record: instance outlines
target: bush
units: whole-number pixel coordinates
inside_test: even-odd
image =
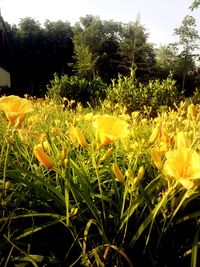
[[[143,110],[144,106],[148,106],[151,110],[152,114],[156,113],[161,110],[166,109],[170,106],[173,106],[173,104],[179,102],[180,98],[180,94],[177,89],[175,80],[173,80],[171,74],[165,79],[161,81],[157,79],[151,80],[146,84],[141,83],[136,79],[134,70],[131,70],[130,77],[126,77],[119,75],[117,80],[112,80],[112,85],[108,88],[107,93],[107,100],[108,100],[114,103],[118,103],[126,106],[129,112],[137,110]]]
[[[58,74],[54,74],[54,79],[50,81],[50,83],[47,87],[47,95],[51,98],[52,98],[57,102],[59,102],[63,97],[67,97],[68,99],[72,99],[82,103],[84,105],[88,102],[92,102],[93,105],[97,104],[99,100],[105,97],[105,93],[107,85],[104,83],[102,81],[99,77],[92,81],[91,82],[84,78],[81,78],[81,79],[77,76],[73,76],[69,77],[67,74],[63,75],[59,78]]]

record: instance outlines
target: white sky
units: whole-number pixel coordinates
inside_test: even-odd
[[[80,17],[89,14],[100,17],[101,20],[111,20],[125,22],[135,21],[139,13],[140,15],[141,23],[150,34],[149,41],[150,41],[158,45],[174,42],[176,37],[173,34],[175,28],[180,26],[183,19],[186,15],[191,15],[196,19],[197,27],[196,29],[200,32],[200,8],[192,12],[188,8],[194,0],[0,0],[1,13],[5,21],[11,24],[18,24],[20,18],[31,17],[42,23],[47,19],[54,21],[61,19],[63,21],[69,21],[72,25],[76,22],[78,22]]]

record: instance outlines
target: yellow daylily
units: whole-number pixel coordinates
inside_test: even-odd
[[[163,162],[162,162],[160,153],[154,148],[153,147],[150,151],[151,156],[153,161],[155,165],[158,169],[162,169],[163,167]]]
[[[93,116],[94,116],[92,112],[88,113],[84,115],[84,119],[89,122],[91,122],[93,120]]]
[[[118,164],[115,164],[115,162],[112,166],[112,170],[116,178],[116,180],[122,183],[125,181],[125,177],[124,176],[119,168]]]
[[[178,148],[177,150],[169,151],[166,154],[166,160],[164,164],[164,172],[169,176],[175,178],[179,182],[187,189],[189,189],[193,187],[196,183],[200,181],[200,157],[196,151],[190,148]]]
[[[197,111],[196,113],[196,108],[194,104],[190,104],[187,109],[187,117],[188,119],[192,119],[195,118]]]
[[[150,144],[154,144],[160,133],[161,129],[161,128],[160,124],[157,124],[155,128],[153,130],[148,142]]]
[[[178,132],[176,138],[176,142],[178,150],[180,148],[187,148],[189,147],[188,143],[187,136],[186,132],[180,131],[182,132]]]
[[[54,165],[54,162],[53,161],[45,151],[44,153],[44,150],[40,147],[38,145],[34,147],[34,153],[38,161],[44,166],[49,169],[53,169]]]
[[[33,110],[32,109],[30,102],[27,99],[18,97],[19,96],[11,95],[9,96],[0,98],[0,109],[2,109],[4,111],[9,123],[16,123],[16,121],[18,125],[16,125],[20,128],[22,122],[25,118],[27,113]]]
[[[93,125],[96,130],[96,136],[100,141],[103,145],[109,144],[114,141],[118,139],[124,138],[128,136],[129,132],[128,127],[128,123],[125,121],[120,119],[116,116],[112,116],[107,114],[105,115],[98,115],[94,116],[94,121]]]
[[[76,127],[72,129],[71,132],[70,132],[73,137],[76,138],[76,139],[81,146],[85,148],[88,146],[88,142],[87,142],[85,137],[79,128]]]

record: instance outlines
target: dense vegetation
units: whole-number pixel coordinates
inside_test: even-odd
[[[8,33],[12,49],[10,65],[12,80],[12,88],[0,91],[9,95],[0,97],[0,267],[42,266],[129,267],[199,267],[200,235],[200,89],[199,84],[200,72],[196,67],[195,55],[199,48],[196,42],[199,38],[193,17],[186,15],[181,26],[175,29],[175,33],[180,37],[179,43],[161,47],[157,51],[148,41],[148,34],[139,21],[127,24],[111,21],[102,21],[97,17],[87,16],[72,27],[68,22],[46,22],[43,27],[31,18],[22,19],[19,25],[7,25]],[[191,9],[200,6],[200,0],[194,0]],[[24,95],[23,98],[12,94]]]
[[[156,49],[148,40],[149,33],[140,22],[138,17],[135,22],[126,23],[111,21],[103,21],[98,17],[88,15],[81,18],[75,25],[71,26],[69,22],[57,21],[56,22],[46,21],[43,26],[37,21],[31,18],[23,18],[18,25],[10,25],[6,23],[11,50],[10,66],[12,82],[12,89],[8,92],[20,95],[27,93],[31,95],[44,96],[47,90],[46,86],[54,77],[55,72],[58,77],[65,75],[69,77],[74,76],[71,81],[82,79],[86,79],[88,83],[96,80],[100,80],[107,85],[112,84],[112,79],[117,79],[119,74],[126,76],[130,76],[130,69],[136,69],[136,77],[140,82],[144,83],[151,79],[161,79],[165,78],[172,73],[179,91],[184,91],[185,96],[191,96],[196,88],[199,87],[199,71],[196,64],[198,64],[199,47],[198,43],[199,37],[198,33],[196,29],[195,20],[192,16],[186,16],[183,20],[181,25],[173,31],[179,38],[179,42],[160,47]]]
[[[158,114],[155,118],[149,116],[151,109],[147,107],[142,111],[135,111],[128,114],[126,107],[118,103],[114,104],[107,101],[99,105],[99,109],[83,108],[79,102],[74,109],[74,101],[64,98],[60,104],[55,104],[51,99],[21,98],[14,96],[0,97],[0,230],[0,266],[67,266],[104,267],[109,266],[125,267],[176,267],[199,266],[199,239],[200,159],[199,153],[200,145],[200,106],[185,102]]]

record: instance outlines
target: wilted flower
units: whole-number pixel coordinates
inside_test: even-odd
[[[2,97],[0,100],[0,108],[4,111],[9,123],[12,123],[17,122],[17,126],[20,128],[22,122],[25,118],[27,113],[33,110],[32,109],[30,102],[27,99],[18,97],[19,96],[10,95],[12,96]]]
[[[96,129],[96,133],[97,139],[99,139],[101,143],[102,144],[107,145],[105,144],[109,144],[115,140],[127,137],[129,133],[128,126],[127,122],[124,121],[115,116],[107,115],[98,115],[94,116],[94,128]]]
[[[188,189],[192,188],[195,184],[195,182],[199,181],[200,177],[200,158],[197,152],[194,150],[190,148],[184,149],[186,148],[178,148],[177,150],[169,151],[166,154],[166,160],[164,164],[164,172],[168,175],[175,178],[176,179],[187,189]]]
[[[44,151],[41,147],[37,146],[35,146],[34,149],[34,153],[39,162],[44,166],[49,169],[52,169],[54,167],[54,163],[53,161],[45,151],[44,153]]]

